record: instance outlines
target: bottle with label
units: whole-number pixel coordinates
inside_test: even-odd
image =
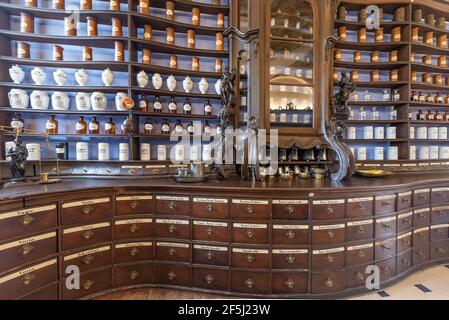
[[[399,90],[395,89],[394,92],[393,97],[393,101],[400,101],[401,97],[400,92],[399,94]]]
[[[87,134],[87,129],[88,127],[86,122],[84,121],[84,117],[82,116],[80,116],[78,122],[76,124],[76,134],[83,134],[83,135]]]
[[[449,120],[449,112],[447,113],[446,113],[444,117],[444,121],[448,122]]]
[[[175,125],[175,133],[180,134],[182,134],[184,130],[184,128],[181,122],[182,121],[178,119],[176,124]]]
[[[419,101],[419,95],[416,91],[412,91],[412,92],[410,100],[415,102]]]
[[[383,101],[389,101],[391,100],[391,96],[389,91],[388,89],[384,89],[383,94]]]
[[[143,112],[147,112],[149,111],[149,107],[146,95],[142,95],[139,101],[139,111]]]
[[[98,122],[96,117],[94,116],[89,124],[89,134],[94,135],[99,134],[100,132],[100,126],[99,122]]]
[[[423,121],[426,120],[426,114],[421,110],[420,109],[417,115],[417,120]]]
[[[435,102],[437,103],[441,103],[440,104],[444,103],[444,98],[441,94],[440,96],[440,92],[439,94],[438,92],[435,98]]]
[[[427,120],[430,121],[435,121],[436,119],[436,115],[435,111],[430,111],[427,115]]]
[[[68,160],[68,144],[63,142],[61,142],[56,144],[56,149],[57,159],[60,160]]]
[[[349,115],[349,120],[354,120],[354,110],[350,107],[349,106],[350,117]]]
[[[161,133],[164,134],[170,134],[170,126],[167,120],[168,119],[163,119],[163,121],[161,125]]]
[[[170,102],[168,106],[169,110],[169,113],[172,114],[176,114],[177,112],[177,105],[176,101],[174,97],[172,97]]]
[[[116,126],[111,117],[110,117],[105,124],[104,128],[105,130],[105,134],[110,135],[114,135],[116,130]]]
[[[373,107],[372,112],[372,120],[376,121],[379,120],[380,116],[379,117],[379,112],[378,112],[376,107]]]
[[[425,102],[426,100],[426,96],[422,93],[424,92],[419,92],[418,99],[419,102]]]
[[[192,136],[193,136],[195,132],[195,128],[192,120],[188,125],[187,128],[187,132]]]
[[[11,127],[14,128],[14,131],[21,133],[23,132],[24,126],[24,120],[22,119],[20,114],[18,114],[14,116],[11,121],[10,124]]]
[[[439,111],[436,113],[436,120],[439,121],[443,121],[444,117],[443,113]]]
[[[393,107],[391,107],[390,112],[390,120],[397,120],[398,116],[397,110]]]
[[[184,114],[189,115],[192,113],[192,105],[189,98],[186,98],[183,106],[183,112]]]
[[[152,122],[151,119],[147,118],[145,123],[144,126],[144,133],[147,134],[152,134],[153,132],[154,127]]]
[[[365,108],[361,108],[359,112],[359,116],[361,121],[365,121],[367,118],[367,112],[363,109]]]
[[[411,112],[409,112],[409,120],[413,120],[413,113]]]
[[[217,124],[216,128],[216,132],[217,136],[219,136],[223,134],[223,129],[221,125],[219,124]]]
[[[206,120],[203,126],[203,130],[204,134],[211,134],[211,127],[208,122],[207,120]]]
[[[159,113],[163,112],[162,111],[162,103],[159,96],[156,96],[156,99],[153,105],[153,108],[154,112]]]
[[[212,106],[210,102],[210,100],[206,100],[206,103],[204,105],[204,114],[208,116],[211,116],[212,114]]]
[[[46,120],[46,133],[51,134],[57,134],[58,132],[58,122],[55,118],[55,115],[51,115],[49,120],[48,118],[47,122]]]
[[[371,95],[367,89],[365,92],[365,93],[364,97],[365,101],[370,101],[371,99]]]

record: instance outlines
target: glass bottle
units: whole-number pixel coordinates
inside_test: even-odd
[[[350,113],[349,120],[354,120],[354,111],[350,106],[349,109]]]
[[[444,116],[442,112],[438,111],[436,114],[436,120],[439,121],[443,121]]]
[[[365,93],[364,97],[365,101],[369,101],[371,100],[371,96],[368,90],[366,90]]]
[[[144,126],[144,132],[145,134],[149,134],[153,133],[153,131],[154,127],[152,122],[151,119],[147,118],[145,123]]]
[[[393,107],[391,107],[390,112],[390,120],[397,120],[398,116],[397,110]]]
[[[76,126],[76,134],[83,134],[83,135],[87,134],[87,127],[88,127],[86,122],[84,121],[84,117],[82,116],[80,116],[78,122],[77,121],[75,128]]]
[[[391,100],[391,96],[389,91],[388,89],[384,89],[383,92],[383,101],[389,101]]]
[[[219,136],[223,134],[223,129],[221,125],[219,124],[217,124],[216,128],[216,132],[217,136]]]
[[[177,112],[177,105],[176,101],[174,97],[172,97],[170,102],[168,106],[169,110],[169,113],[172,114],[176,114]]]
[[[181,122],[182,121],[178,119],[176,124],[175,125],[175,133],[180,134],[182,134],[184,130],[184,128]]]
[[[116,126],[111,117],[110,116],[105,124],[104,128],[105,130],[105,134],[110,135],[114,135],[116,131]]]
[[[426,117],[425,113],[421,110],[420,109],[417,115],[417,120],[422,121],[423,121],[427,118]]]
[[[211,116],[212,114],[212,106],[210,102],[210,100],[206,100],[206,102],[204,106],[204,114],[208,116]]]
[[[24,128],[24,120],[22,119],[20,114],[16,114],[12,119],[10,123],[10,126],[17,132],[22,133]]]
[[[47,122],[46,120],[46,133],[51,134],[57,134],[58,132],[58,122],[55,118],[55,115],[51,115],[49,120],[48,118]]]
[[[435,121],[436,117],[436,115],[435,111],[431,111],[427,113],[427,120],[430,121]]]
[[[144,112],[148,112],[149,110],[148,102],[147,99],[146,95],[144,95],[140,98],[139,103],[139,111]]]
[[[380,116],[379,117],[379,112],[378,112],[376,107],[374,107],[372,111],[372,120],[376,121],[379,120]]]
[[[363,121],[367,119],[367,114],[365,110],[363,109],[365,108],[361,108],[359,112],[359,116],[361,121]]]
[[[183,106],[183,112],[184,114],[189,115],[192,113],[192,105],[189,98],[186,98]]]
[[[444,119],[447,123],[449,120],[449,112],[447,112],[444,117]]]
[[[425,102],[426,96],[422,93],[424,92],[419,92],[418,101],[421,102]]]
[[[394,91],[393,100],[396,101],[400,101],[401,97],[400,92],[399,94],[399,90],[395,89]]]
[[[162,111],[162,103],[159,96],[156,96],[156,99],[153,105],[153,108],[154,112],[159,113],[163,112]]]
[[[415,102],[419,101],[419,95],[416,91],[412,91],[411,99],[410,100]]]
[[[193,136],[195,132],[195,128],[192,120],[188,125],[187,128],[188,133],[192,136]]]
[[[207,120],[206,120],[203,126],[203,130],[204,134],[211,134],[211,127],[208,122]]]
[[[164,134],[170,134],[170,126],[167,120],[168,119],[163,119],[163,121],[161,125],[161,133]]]
[[[99,134],[100,132],[100,127],[99,122],[98,122],[96,117],[94,116],[89,124],[89,134],[93,135],[94,134]]]

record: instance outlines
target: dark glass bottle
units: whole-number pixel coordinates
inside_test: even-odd
[[[177,112],[177,105],[176,101],[174,97],[172,97],[170,102],[168,106],[169,112],[171,114],[176,114]]]
[[[211,127],[208,122],[207,120],[206,120],[203,126],[203,133],[206,134],[211,134]]]
[[[181,120],[177,120],[177,123],[175,125],[175,133],[180,134],[182,134],[184,130],[184,128],[181,122]]]
[[[189,115],[192,113],[192,105],[189,98],[186,98],[183,106],[183,112],[184,114]]]
[[[162,112],[162,103],[159,96],[157,96],[155,101],[153,105],[153,108],[154,112],[158,113]]]
[[[105,131],[105,134],[110,135],[114,135],[116,131],[116,126],[112,119],[113,118],[108,118],[107,122],[106,122],[104,127]]]
[[[195,132],[195,128],[193,122],[194,121],[190,121],[190,122],[187,127],[187,130],[190,135],[193,136]]]
[[[99,134],[100,132],[100,126],[99,122],[98,122],[96,117],[93,117],[90,123],[89,124],[89,134],[94,135]]]
[[[80,116],[78,122],[76,124],[76,134],[83,134],[83,135],[87,134],[87,129],[88,127],[86,122],[84,121],[84,117],[82,116]]]
[[[139,111],[144,112],[148,112],[149,110],[148,102],[147,99],[146,95],[142,95],[139,101]]]
[[[50,117],[51,118],[47,120],[46,125],[46,133],[51,134],[57,134],[58,132],[58,122],[55,118],[55,115],[51,115]]]
[[[151,119],[147,118],[145,123],[144,126],[144,132],[145,134],[149,134],[153,133],[153,131],[154,127],[152,122]]]
[[[20,133],[22,133],[24,128],[24,120],[22,119],[20,114],[16,114],[12,119],[10,123],[10,126],[16,131]]]
[[[161,125],[161,133],[164,134],[170,134],[170,126],[167,120],[168,119],[164,119]]]
[[[211,104],[210,101],[211,100],[206,100],[206,102],[204,106],[204,114],[208,116],[211,116],[212,114],[212,109],[213,109]]]

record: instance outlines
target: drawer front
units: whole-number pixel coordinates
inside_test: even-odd
[[[107,197],[102,197],[104,198],[86,199],[68,202],[62,202],[61,207],[61,223],[64,225],[74,224],[99,220],[106,219],[110,217],[113,209],[111,198]]]
[[[431,198],[431,202],[433,205],[444,204],[449,204],[449,188],[443,187],[445,188],[433,188],[432,191]]]
[[[413,232],[408,232],[398,235],[397,240],[397,252],[400,253],[408,250],[411,249],[412,246]]]
[[[66,228],[61,232],[63,232],[62,241],[62,249],[63,251],[89,246],[94,245],[98,243],[107,242],[111,240],[110,222],[104,222],[96,224],[89,225],[85,225],[78,227],[70,228]]]
[[[210,265],[223,266],[228,266],[229,264],[228,259],[229,261],[229,252],[228,247],[220,246],[212,246],[196,244],[193,247],[193,263],[198,264]]]
[[[269,274],[265,272],[253,272],[237,271],[233,271],[231,275],[231,292],[237,292],[251,294],[268,294],[270,289],[269,286]]]
[[[445,240],[449,238],[449,224],[444,224],[440,225],[435,225],[431,226],[430,238],[432,242],[433,241]]]
[[[425,244],[425,245],[418,246],[413,248],[413,266],[417,266],[422,264],[428,262],[430,257],[429,250],[429,244]]]
[[[442,224],[449,223],[449,206],[443,206],[439,207],[434,207],[432,208],[431,221],[432,224]]]
[[[428,227],[423,227],[425,228],[415,229],[413,232],[413,241],[412,243],[415,248],[415,246],[419,246],[425,244],[426,244],[429,242],[430,232],[430,228]]]
[[[348,199],[346,212],[346,216],[351,218],[364,217],[372,216],[373,215],[374,203],[374,197],[366,197],[364,198],[352,198]]]
[[[348,288],[360,287],[365,286],[366,282],[366,280],[370,274],[366,273],[368,265],[363,265],[361,266],[353,267],[345,269],[345,283],[346,283],[345,287]]]
[[[431,244],[431,247],[430,256],[432,260],[447,259],[449,256],[449,240],[445,240],[445,241],[436,242]]]
[[[202,241],[222,242],[227,243],[229,242],[229,224],[226,222],[199,221],[198,221],[193,221],[193,240]]]
[[[282,220],[308,220],[309,200],[272,200],[272,211],[273,219]]]
[[[22,265],[57,253],[57,232],[50,232],[8,243],[0,244],[0,272],[5,271],[19,265]]]
[[[65,300],[72,300],[81,298],[85,297],[101,292],[111,289],[111,268],[104,269],[104,270],[81,274],[80,279],[80,290],[70,290],[63,286],[62,291],[62,298]],[[65,279],[62,280],[65,282]]]
[[[320,250],[312,250],[312,270],[334,269],[343,268],[345,264],[345,252],[344,247],[339,247],[341,248],[336,248]]]
[[[312,245],[322,245],[342,243],[345,241],[345,224],[337,224],[335,225],[314,225],[312,228]]]
[[[185,196],[156,196],[156,214],[167,215],[171,215],[190,216],[190,198]]]
[[[337,200],[317,200],[312,202],[311,210],[312,220],[329,220],[340,219],[344,218],[345,214],[345,200],[339,199]]]
[[[415,190],[414,193],[413,202],[415,207],[419,206],[426,205],[430,204],[430,189],[418,189],[420,190]]]
[[[156,219],[156,237],[161,238],[178,239],[191,240],[191,230],[190,221],[188,220],[161,219]]]
[[[84,272],[95,269],[110,265],[111,263],[111,246],[103,246],[84,251],[68,254],[63,257],[63,270],[66,270],[67,267],[71,265],[75,265],[79,267],[81,272]]]
[[[33,301],[38,300],[53,301],[58,300],[58,284],[54,283],[56,284],[51,285],[32,293],[21,298],[21,300],[31,300]]]
[[[231,261],[232,263],[232,267],[237,268],[260,269],[269,269],[269,249],[260,249],[238,248],[232,248],[232,256]]]
[[[396,238],[393,238],[389,239],[376,242],[375,243],[375,261],[386,260],[396,256]]]
[[[115,206],[115,216],[132,215],[149,215],[154,213],[154,199],[152,195],[117,195],[115,199],[116,199]]]
[[[117,220],[114,221],[114,240],[137,239],[153,237],[153,219],[149,218],[144,219]]]
[[[333,271],[331,272],[322,272],[312,273],[312,294],[324,294],[338,292],[345,290],[345,279],[343,271]]]
[[[397,274],[399,275],[409,270],[412,265],[412,251],[410,250],[398,255],[397,260]]]
[[[272,272],[272,280],[271,285],[273,294],[291,294],[308,293],[308,272],[294,272],[296,273],[288,272]]]
[[[354,241],[372,239],[374,234],[374,220],[372,219],[367,219],[369,220],[364,220],[354,221],[348,222],[346,226],[346,241]]]
[[[186,266],[173,265],[159,264],[155,264],[155,283],[157,284],[190,287],[192,283],[191,272],[191,268]]]
[[[397,232],[400,233],[404,231],[408,230],[413,227],[413,212],[411,211],[409,212],[403,213],[398,215]]]
[[[272,243],[275,245],[307,245],[309,242],[309,235],[310,229],[309,225],[291,224],[274,224],[272,227]]]
[[[269,233],[268,224],[238,223],[233,223],[231,232],[232,236],[232,243],[255,244],[269,244]]]
[[[229,272],[226,270],[211,269],[203,268],[193,268],[193,287],[205,289],[209,290],[228,291],[229,276]]]
[[[113,274],[113,286],[114,288],[131,286],[147,284],[153,284],[153,264],[133,264],[135,265],[119,266],[115,266]]]
[[[190,245],[182,243],[160,242],[156,242],[156,259],[160,261],[165,261],[182,262],[189,263],[191,260],[191,256],[190,258],[191,252]]]
[[[430,219],[431,215],[430,208],[422,208],[424,209],[419,209],[414,211],[413,223],[415,228],[430,226]]]
[[[348,246],[346,249],[346,265],[350,266],[373,263],[371,262],[374,261],[374,245],[372,241],[368,243],[361,244],[354,246]]]
[[[192,199],[192,213],[195,218],[206,219],[229,219],[229,200],[221,198],[201,198],[197,197]]]
[[[389,236],[396,234],[396,229],[397,221],[396,216],[390,216],[392,217],[380,218],[375,220],[375,234],[376,238],[388,237]]]
[[[412,206],[412,194],[413,194],[410,190],[410,192],[399,193],[398,195],[398,199],[397,210],[399,211],[411,208]]]
[[[7,300],[15,299],[28,293],[38,289],[44,286],[58,281],[58,270],[57,259],[55,258],[41,263],[32,265],[28,267],[5,275],[0,278],[0,299]]]
[[[375,214],[377,215],[381,215],[395,212],[396,210],[396,195],[387,195],[385,196],[379,196],[375,198]]]
[[[114,262],[115,264],[131,262],[136,262],[153,260],[153,242],[129,242],[127,243],[121,243],[115,245],[114,254]]]
[[[375,264],[379,267],[380,273],[381,282],[387,281],[395,277],[397,273],[396,264],[396,258],[394,258]]]
[[[8,240],[8,239],[27,235],[47,230],[51,228],[56,228],[57,224],[57,207],[54,203],[46,206],[20,209],[21,210],[14,210],[0,213],[0,241]]]
[[[266,220],[270,218],[270,212],[269,201],[265,200],[247,199],[233,199],[231,204],[230,211],[230,215],[232,219],[245,220]]]
[[[308,249],[288,249],[282,248],[284,249],[272,249],[272,269],[290,269],[288,270],[297,269],[309,269],[309,253]]]

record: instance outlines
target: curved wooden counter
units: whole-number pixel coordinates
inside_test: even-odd
[[[0,299],[79,299],[114,290],[143,286],[168,287],[254,297],[340,297],[365,292],[366,266],[376,265],[380,268],[382,286],[386,286],[423,267],[449,261],[449,175],[428,173],[424,175],[398,175],[382,179],[354,179],[336,185],[328,181],[276,181],[254,184],[238,181],[212,181],[203,184],[181,185],[167,179],[142,180],[71,179],[59,184],[22,187],[0,191]],[[66,286],[67,268],[76,265],[81,271],[80,290],[68,290]]]

